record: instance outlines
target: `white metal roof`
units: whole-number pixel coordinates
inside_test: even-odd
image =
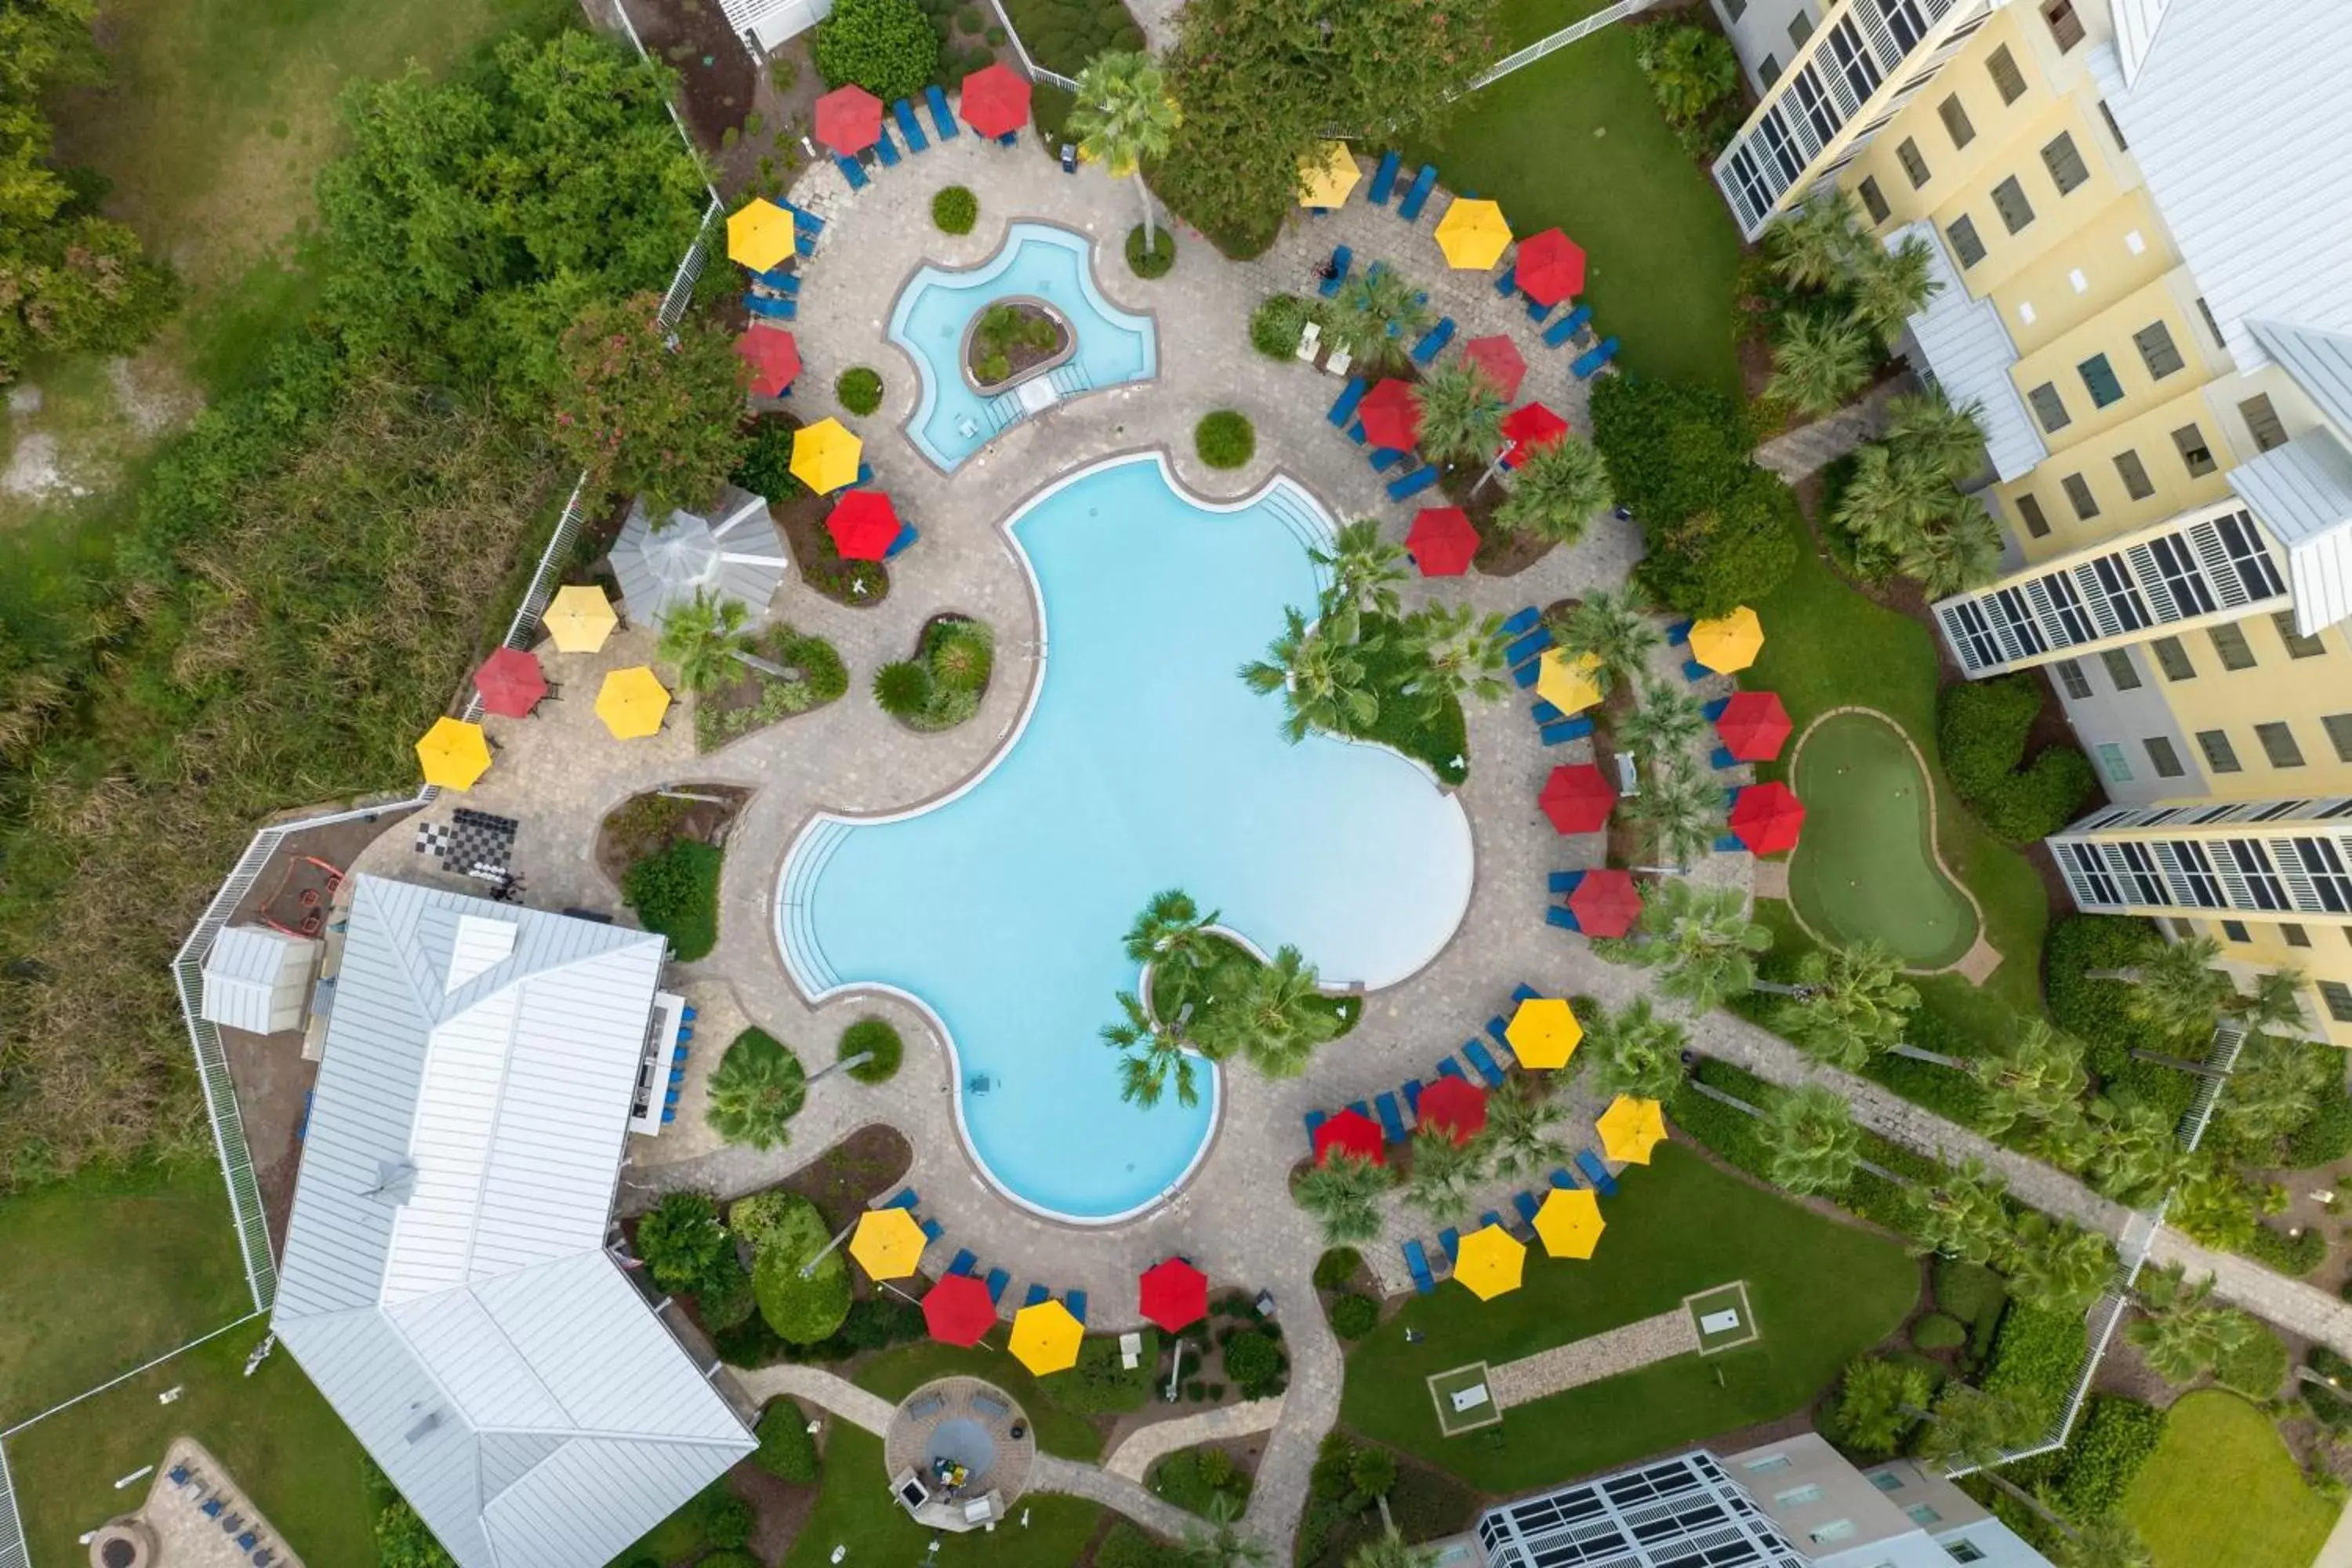
[[[465,894],[365,877],[358,878],[282,1263],[274,1325],[291,1352],[463,1568],[569,1568],[607,1561],[754,1446],[748,1434],[602,1248],[634,1086],[665,947],[658,935],[494,904]]]
[[[2307,637],[2352,615],[2352,454],[2328,428],[2315,427],[2228,473],[2232,489],[2252,507],[2266,530],[2286,547],[2297,629]]]
[[[2116,47],[2126,83],[2135,80],[2172,4],[2172,0],[2113,0],[2112,12]]]
[[[832,8],[832,0],[721,0],[721,9],[736,34],[752,33],[762,49],[772,49],[791,37],[815,26]]]
[[[656,626],[677,605],[690,603],[698,591],[744,603],[754,623],[765,621],[770,601],[790,563],[763,499],[730,488],[723,492],[710,519],[680,510],[656,530],[641,500],[633,502],[610,556],[631,620]]]
[[[220,930],[204,963],[201,1016],[215,1024],[257,1034],[268,1034],[293,1028],[299,1023],[319,945],[310,939],[265,928],[236,926]]]
[[[2006,482],[2022,477],[2046,458],[2047,448],[2010,374],[2020,355],[1993,300],[1972,300],[1937,233],[1929,223],[1916,221],[1888,235],[1884,242],[1891,252],[1915,236],[1927,244],[1930,275],[1937,285],[1924,310],[1909,319],[1910,333],[1928,363],[1925,368],[1957,407],[1974,405],[1986,435],[1988,453],[2000,478]]]
[[[2252,321],[2246,324],[2269,354],[2284,368],[2344,436],[2352,439],[2352,335],[2268,321]]]

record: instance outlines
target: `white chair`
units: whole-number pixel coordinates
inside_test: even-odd
[[[1296,351],[1296,358],[1311,363],[1319,350],[1320,326],[1318,322],[1310,321],[1306,324]]]

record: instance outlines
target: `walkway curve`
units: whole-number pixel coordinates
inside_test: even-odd
[[[1285,1403],[1279,1396],[1224,1406],[1166,1421],[1155,1422],[1133,1431],[1108,1456],[1103,1468],[1113,1474],[1139,1482],[1145,1481],[1150,1466],[1166,1456],[1193,1447],[1251,1435],[1276,1426]]]
[[[755,1369],[730,1369],[735,1381],[761,1405],[782,1395],[816,1405],[879,1437],[887,1434],[896,1405],[835,1373],[810,1364],[785,1363]]]

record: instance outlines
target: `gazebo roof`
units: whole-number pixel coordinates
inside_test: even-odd
[[[790,563],[763,500],[730,486],[708,517],[678,510],[656,529],[641,499],[633,502],[610,556],[630,618],[638,625],[658,626],[676,606],[692,602],[698,591],[743,602],[755,623],[766,620],[770,600]]]

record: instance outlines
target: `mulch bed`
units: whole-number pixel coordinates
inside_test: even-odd
[[[669,787],[719,798],[715,801],[682,801],[650,792],[637,795],[608,815],[599,826],[594,854],[599,869],[618,888],[629,866],[679,841],[719,844],[751,791],[742,787],[683,782]]]
[[[966,347],[966,368],[983,391],[996,389],[1022,377],[1025,372],[1064,353],[1071,344],[1070,328],[1057,314],[1029,303],[1015,300],[1000,302],[1026,322],[1044,321],[1055,329],[1055,342],[1043,349],[1021,342],[1009,344],[1003,350],[1010,369],[1003,379],[992,382],[982,378],[979,362],[985,357],[981,333],[975,331]]]
[[[824,521],[832,506],[825,499],[804,491],[783,502],[771,502],[771,514],[783,534],[796,570],[803,582],[828,599],[846,605],[862,608],[878,605],[887,597],[890,578],[886,563],[843,561]],[[853,590],[860,584],[866,589],[863,594]]]
[[[809,1199],[833,1221],[861,1208],[900,1181],[912,1163],[911,1143],[895,1127],[875,1122],[852,1132],[782,1184],[783,1188]]]
[[[681,110],[701,147],[715,156],[727,132],[740,129],[753,105],[758,72],[741,41],[735,36],[717,0],[622,0],[648,53],[679,74]]]

